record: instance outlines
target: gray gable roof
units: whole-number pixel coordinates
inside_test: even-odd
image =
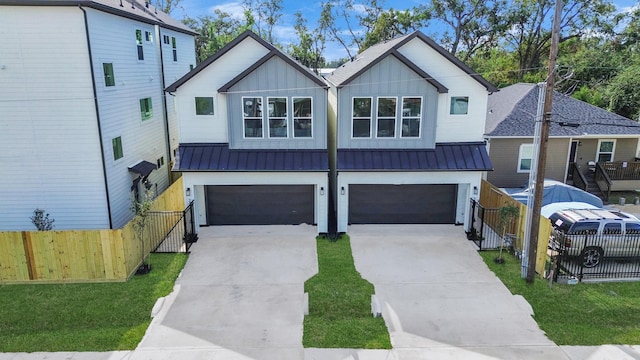
[[[601,135],[605,136],[618,135],[640,135],[640,124],[635,121],[554,91],[550,133],[550,137],[573,137]],[[535,130],[535,118],[537,110],[538,96],[538,87],[534,84],[525,84],[521,83],[506,87],[488,97],[488,110],[485,131],[485,135],[491,137],[533,137]],[[561,123],[580,124],[576,127],[561,126]]]
[[[175,92],[178,88],[226,53],[231,49],[249,37],[253,39],[269,50],[269,53],[259,60],[254,64],[222,87],[219,91],[223,92],[226,91],[235,84],[274,56],[278,57],[292,66],[305,76],[313,81],[321,87],[327,87],[325,81],[308,68],[303,66],[292,58],[251,31],[247,30],[241,34],[214,54],[209,57],[199,64],[191,71],[166,88],[166,92]]]
[[[0,5],[19,6],[72,6],[76,7],[81,6],[91,8],[112,14],[155,25],[191,35],[197,35],[197,33],[179,21],[158,9],[152,4],[143,0],[43,0],[0,0]]]
[[[346,85],[387,56],[393,55],[415,71],[427,81],[437,87],[439,92],[446,92],[446,88],[439,83],[431,76],[427,74],[421,69],[399,53],[398,51],[403,45],[416,38],[421,40],[485,87],[490,92],[497,91],[496,87],[474,71],[465,64],[443,48],[438,45],[431,39],[418,30],[413,33],[379,43],[367,49],[348,62],[339,67],[326,77],[326,80],[338,87]]]

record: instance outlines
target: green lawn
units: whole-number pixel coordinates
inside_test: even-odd
[[[619,199],[622,197],[626,198],[625,199],[625,204],[633,204],[635,197],[640,197],[640,192],[632,191],[620,191],[618,192],[612,192],[609,197],[608,202],[610,204],[619,204]]]
[[[0,287],[0,352],[102,351],[134,349],[142,338],[150,322],[150,312],[157,298],[167,295],[172,291],[175,280],[186,262],[187,254],[152,254],[150,258],[152,270],[149,274],[136,276],[126,282],[86,284],[50,284],[4,285]]]
[[[493,261],[497,256],[497,252],[483,251],[481,255],[488,266],[514,294],[520,294],[532,305],[537,323],[550,339],[560,345],[640,344],[640,283],[634,282],[612,283],[580,283],[576,285],[561,285],[554,283],[550,289],[548,281],[538,279],[530,286],[520,276],[520,262],[508,254],[505,258],[507,263],[500,265]]]
[[[309,315],[304,318],[304,328],[303,343],[304,347],[330,348],[349,348],[390,349],[391,345],[389,335],[383,319],[371,317],[371,295],[375,292],[372,284],[362,278],[355,268],[352,256],[349,238],[346,234],[334,242],[318,237],[317,246],[319,272],[305,283],[305,291],[309,293]]]

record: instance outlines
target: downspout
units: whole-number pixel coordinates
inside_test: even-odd
[[[170,130],[165,90],[165,80],[164,65],[162,43],[161,34],[159,25],[155,25],[156,31],[156,37],[158,45],[157,50],[159,53],[160,68],[161,90],[161,98],[163,109],[163,121],[165,133],[165,141],[167,160],[167,173],[169,184],[170,186],[172,182],[171,169],[170,165],[172,161],[172,156],[171,145],[170,136],[171,138]]]
[[[99,135],[99,141],[101,154],[103,175],[105,189],[106,199],[109,221],[109,228],[113,230],[113,223],[111,211],[109,192],[107,177],[107,171],[105,158],[100,116],[97,93],[94,69],[93,66],[93,59],[92,55],[87,14],[85,9],[79,4],[79,8],[83,13],[87,43],[88,55],[89,55],[93,94],[94,102],[96,113],[97,128]]]

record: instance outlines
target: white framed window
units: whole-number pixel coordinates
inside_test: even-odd
[[[393,97],[377,97],[377,104],[376,137],[381,138],[395,138],[397,107],[397,98]]]
[[[195,103],[196,115],[214,115],[214,101],[213,97],[195,97]]]
[[[352,103],[352,138],[371,138],[372,107],[372,97],[354,97]]]
[[[143,36],[142,30],[136,28],[135,33],[136,40],[137,54],[138,60],[140,61],[144,60]]]
[[[401,136],[403,138],[413,138],[420,137],[422,106],[422,97],[402,97],[402,121],[401,125],[402,129]]]
[[[269,138],[287,138],[288,134],[287,119],[288,113],[287,109],[288,105],[287,97],[267,97],[268,107],[268,130]]]
[[[601,139],[598,143],[598,148],[596,156],[596,162],[609,162],[613,161],[614,157],[615,145],[615,139]]]
[[[468,109],[469,97],[467,96],[453,96],[455,97],[451,97],[450,104],[450,115],[464,115],[468,114]]]
[[[294,127],[293,136],[296,138],[311,138],[313,135],[312,131],[313,121],[313,115],[312,98],[308,97],[293,97],[293,129]]]
[[[244,138],[263,138],[263,126],[262,103],[262,97],[242,97],[243,116]]]
[[[526,173],[530,172],[532,164],[534,149],[533,144],[521,144],[519,149],[518,164],[517,173]]]

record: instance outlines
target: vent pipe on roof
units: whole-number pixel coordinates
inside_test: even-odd
[[[131,0],[132,9],[135,9],[134,2],[134,0]]]
[[[149,1],[145,1],[145,7],[148,8],[149,8]]]
[[[120,7],[124,7],[122,1],[123,0],[120,0]]]

